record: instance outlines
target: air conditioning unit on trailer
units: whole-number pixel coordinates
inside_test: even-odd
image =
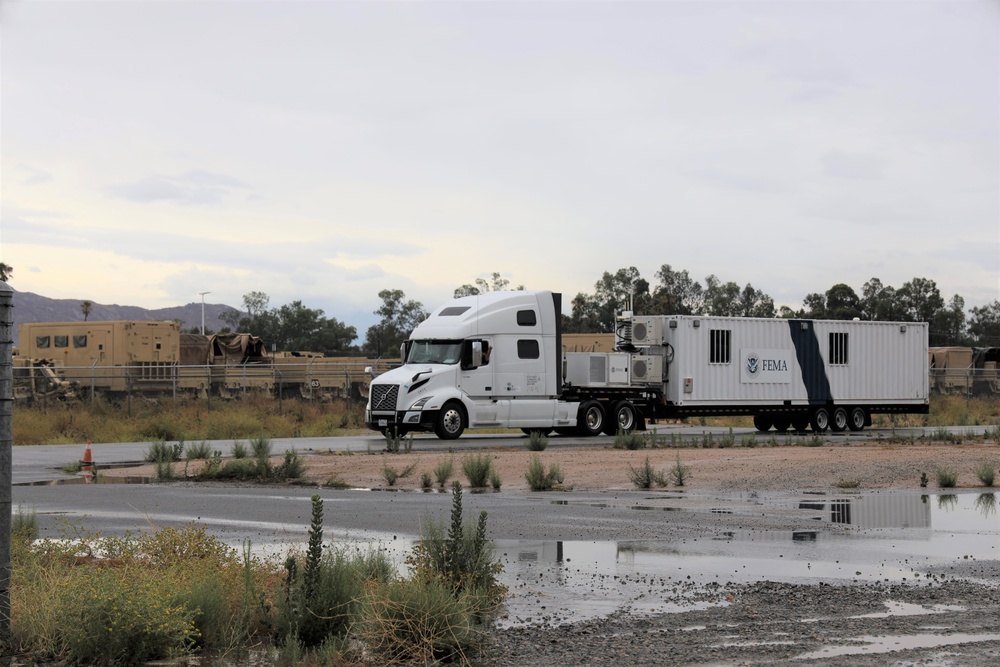
[[[664,358],[660,355],[637,355],[632,357],[631,367],[632,377],[632,381],[636,383],[660,383],[663,379]]]
[[[635,317],[632,322],[632,342],[637,345],[661,345],[663,342],[663,318],[659,317]]]

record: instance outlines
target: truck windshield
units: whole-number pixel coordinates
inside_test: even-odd
[[[449,340],[419,340],[412,343],[405,363],[424,363],[455,364],[459,362],[461,358],[462,341]]]

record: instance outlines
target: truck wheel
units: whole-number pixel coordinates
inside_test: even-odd
[[[792,426],[795,431],[800,433],[805,431],[809,428],[810,422],[809,417],[800,416],[796,416],[792,421]]]
[[[851,408],[848,425],[851,431],[861,431],[865,427],[867,420],[867,415],[864,408],[858,407]]]
[[[581,435],[590,436],[595,436],[602,433],[606,415],[603,407],[600,402],[593,400],[588,400],[581,404],[578,415],[578,430]]]
[[[766,415],[758,414],[753,417],[754,427],[761,432],[767,432],[771,427],[773,423],[772,418]]]
[[[848,426],[848,415],[846,409],[842,407],[838,407],[834,409],[830,426],[832,431],[840,433],[846,430]]]
[[[830,415],[828,409],[824,407],[821,407],[816,409],[811,420],[812,430],[817,433],[825,432],[829,428],[830,422]]]
[[[607,435],[615,435],[620,431],[624,433],[630,433],[635,430],[637,422],[637,414],[635,406],[625,399],[615,404],[611,413],[611,418],[607,419],[605,424],[604,431]]]
[[[463,432],[465,428],[465,417],[464,412],[460,404],[454,401],[448,401],[441,409],[438,413],[435,423],[435,432],[438,437],[445,440],[457,439]]]

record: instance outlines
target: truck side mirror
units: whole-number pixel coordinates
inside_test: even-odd
[[[469,370],[480,367],[482,364],[483,350],[481,341],[466,341],[464,346],[462,358],[462,370]]]

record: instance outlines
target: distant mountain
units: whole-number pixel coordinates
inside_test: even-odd
[[[84,321],[81,305],[85,299],[53,299],[29,292],[15,291],[13,298],[13,339],[15,348],[18,344],[19,324],[34,322],[51,322]],[[178,320],[183,331],[195,327],[201,328],[202,316],[202,305],[200,301],[180,306],[152,310],[134,306],[104,305],[92,301],[91,310],[86,321],[132,320],[137,321],[162,321]],[[221,304],[204,303],[205,331],[217,332],[228,325],[218,317],[234,307]]]

